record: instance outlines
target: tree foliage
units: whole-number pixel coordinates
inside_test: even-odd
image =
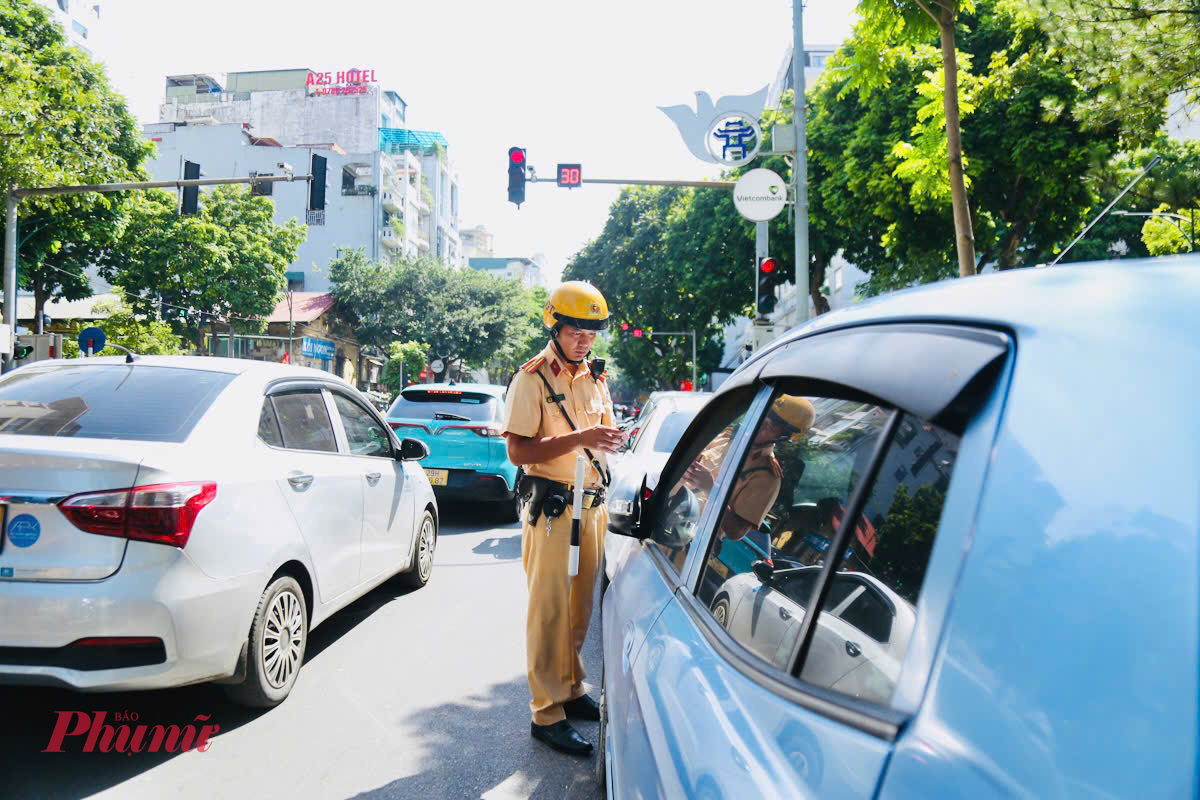
[[[1045,29],[1091,99],[1074,112],[1088,126],[1120,125],[1131,142],[1144,144],[1155,137],[1165,121],[1169,103],[1174,96],[1193,104],[1200,101],[1200,72],[1197,68],[1197,44],[1200,40],[1200,6],[1191,0],[1030,0]]]
[[[141,134],[122,97],[111,88],[102,67],[80,49],[69,45],[46,9],[30,0],[11,0],[0,6],[0,188],[12,184],[26,187],[136,181],[144,176],[141,166],[154,147]],[[90,193],[25,199],[19,208],[18,257],[20,286],[35,293],[35,316],[50,299],[75,300],[92,294],[85,269],[116,240],[126,222],[131,196],[121,193]],[[0,218],[0,236],[6,221]]]
[[[108,314],[105,318],[95,321],[69,320],[63,342],[64,357],[78,357],[79,351],[76,333],[87,327],[98,327],[105,332],[107,341],[120,345],[138,355],[166,355],[183,354],[185,350],[179,337],[175,335],[168,324],[152,317],[137,316],[122,296],[119,292],[115,300],[95,304],[95,311]],[[94,355],[122,355],[117,349],[106,345],[104,349]]]
[[[860,0],[858,8],[861,18],[854,31],[856,44],[846,62],[850,81],[846,88],[857,90],[861,100],[868,101],[875,90],[886,86],[893,61],[906,57],[910,48],[938,40],[942,66],[928,75],[929,83],[920,88],[926,102],[918,111],[917,123],[912,130],[916,143],[902,142],[894,154],[902,161],[897,168],[913,181],[915,194],[935,197],[947,194],[952,208],[959,275],[966,276],[976,273],[976,257],[959,118],[973,108],[960,90],[959,70],[960,60],[956,42],[960,14],[974,12],[973,0]]]
[[[259,330],[286,288],[285,272],[307,235],[305,226],[293,219],[281,226],[273,222],[274,205],[270,198],[253,196],[243,186],[221,186],[201,196],[198,214],[182,216],[177,213],[175,194],[154,190],[135,195],[130,221],[117,244],[104,255],[100,270],[108,281],[123,288],[134,313],[151,316],[161,306],[174,331],[199,343],[202,322],[236,323],[244,330]]]
[[[403,390],[408,382],[412,382],[428,362],[429,351],[428,345],[415,341],[392,342],[388,350],[389,358],[385,365],[382,382],[392,394],[396,394]]]
[[[360,343],[386,348],[396,340],[418,342],[427,347],[428,358],[480,367],[488,366],[496,356],[514,352],[527,341],[531,299],[517,281],[496,278],[474,270],[454,270],[433,259],[399,260],[382,265],[367,258],[361,250],[353,250],[330,263],[332,291],[338,299],[335,314],[354,328]]]
[[[970,125],[964,130],[964,149],[972,155],[965,169],[972,186],[971,214],[980,267],[1007,269],[1048,259],[1082,228],[1084,216],[1096,201],[1096,183],[1087,177],[1110,160],[1119,142],[1116,125],[1085,133],[1073,110],[1088,100],[1027,9],[1009,0],[979,3],[974,13],[962,16],[962,86],[973,107]],[[930,88],[937,80],[938,53],[932,46],[899,48],[889,54],[885,80],[868,101],[852,90],[855,74],[838,68],[860,43],[854,36],[838,54],[811,94],[812,224],[840,246],[846,259],[871,275],[862,293],[874,294],[956,275],[955,261],[948,245],[954,232],[946,212],[946,193],[935,188],[922,165],[912,160],[923,151],[912,135],[929,113]]]

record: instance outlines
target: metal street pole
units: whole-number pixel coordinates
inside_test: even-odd
[[[805,90],[803,29],[802,20],[803,9],[802,0],[793,0],[794,43],[793,48],[794,120],[796,130],[796,147],[794,176],[795,208],[795,274],[798,283],[802,274],[804,278],[799,300],[801,321],[807,321],[809,317],[808,307],[810,292],[808,222],[807,163]]]
[[[4,358],[3,371],[8,372],[13,362],[13,347],[15,340],[17,320],[16,295],[17,204],[16,185],[11,185],[7,187],[6,200],[6,230],[4,246],[4,323],[8,325],[9,342],[7,342],[9,355]]]
[[[10,336],[15,337],[17,320],[16,297],[17,237],[17,203],[23,197],[56,196],[68,194],[102,193],[159,188],[182,188],[217,185],[271,183],[285,181],[311,181],[311,175],[288,175],[274,176],[176,180],[22,188],[13,185],[7,186],[6,230],[4,246],[4,320],[10,327]],[[13,359],[7,357],[0,366],[0,372],[7,372],[12,367]],[[218,338],[214,330],[214,348]]]

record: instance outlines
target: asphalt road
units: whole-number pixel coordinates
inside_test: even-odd
[[[517,525],[497,526],[486,512],[445,508],[431,582],[422,589],[408,592],[389,582],[352,604],[311,634],[305,665],[290,698],[274,710],[254,713],[230,704],[216,686],[202,685],[164,691],[85,695],[61,690],[0,687],[0,798],[261,798],[420,798],[537,798],[547,800],[593,800],[604,796],[592,775],[593,761],[560,755],[530,738],[524,651],[525,583],[520,561],[520,530]],[[121,754],[83,751],[82,737],[66,740],[63,753],[46,753],[58,711],[106,711],[109,724],[119,714],[138,713],[138,724],[219,725],[206,752]],[[598,606],[583,654],[590,681],[599,681]],[[577,723],[581,732],[595,742],[596,723]],[[197,715],[210,716],[206,723],[194,722]]]

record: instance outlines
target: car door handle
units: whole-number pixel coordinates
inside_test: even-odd
[[[310,486],[314,479],[312,475],[303,473],[297,470],[293,470],[288,473],[287,479],[293,488],[298,489],[304,489]]]
[[[381,472],[370,472],[365,475],[367,481],[373,485],[379,481],[381,477]]]
[[[858,657],[861,653],[860,647],[856,643],[849,641],[845,641],[845,649],[848,655],[852,657]]]
[[[786,620],[791,619],[792,615],[784,608],[780,607],[779,609],[779,614],[780,618]]]

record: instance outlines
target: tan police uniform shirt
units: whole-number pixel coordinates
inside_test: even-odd
[[[777,499],[782,479],[782,471],[774,455],[774,444],[763,447],[752,447],[735,481],[728,505],[739,517],[755,526],[761,524]],[[710,473],[714,482],[732,443],[733,431],[727,430],[715,438],[696,459],[700,466]]]
[[[532,438],[541,438],[571,433],[572,429],[555,402],[550,400],[546,385],[538,376],[538,371],[545,377],[555,394],[563,395],[562,404],[579,431],[600,424],[613,425],[612,403],[604,377],[594,380],[584,362],[576,375],[571,375],[570,366],[560,359],[552,344],[548,344],[541,354],[521,367],[516,374],[508,391],[503,433]],[[575,479],[576,455],[583,450],[578,448],[556,458],[524,466],[525,473],[572,485]],[[585,472],[585,489],[603,486],[596,469],[589,464]],[[607,469],[606,453],[592,448],[593,455]]]

